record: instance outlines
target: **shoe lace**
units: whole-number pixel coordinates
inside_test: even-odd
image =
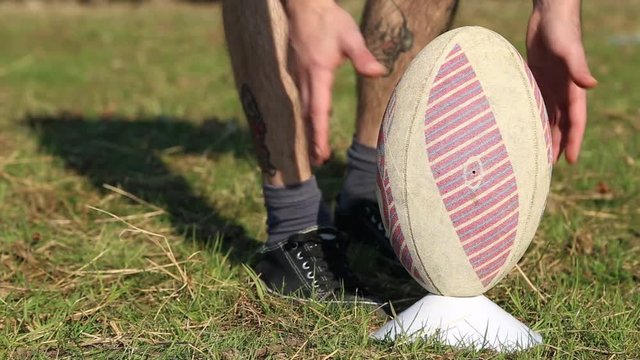
[[[304,275],[311,283],[313,288],[323,291],[339,290],[343,285],[345,288],[353,287],[358,281],[348,265],[346,253],[348,244],[345,238],[336,230],[332,228],[320,228],[309,233],[303,234],[290,240],[288,245],[291,252],[299,263]]]

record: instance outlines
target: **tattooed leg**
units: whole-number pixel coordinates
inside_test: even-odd
[[[267,128],[263,117],[254,94],[251,91],[248,85],[242,84],[240,92],[240,98],[244,112],[250,127],[251,132],[253,136],[253,142],[254,148],[258,162],[264,174],[269,178],[275,177],[277,173],[276,167],[272,164],[269,150],[266,145],[266,132]]]
[[[287,69],[288,22],[280,0],[224,0],[223,11],[225,34],[234,72],[234,76],[243,108],[252,133],[255,152],[262,171],[265,184],[280,186],[301,183],[311,177],[306,132],[301,115],[299,96],[294,82]]]
[[[363,16],[362,29],[368,47],[381,63],[387,67],[389,73],[385,77],[377,79],[358,78],[358,110],[357,115],[356,138],[360,143],[371,147],[375,147],[380,126],[389,95],[412,59],[428,42],[449,28],[453,16],[457,7],[457,0],[367,0]]]

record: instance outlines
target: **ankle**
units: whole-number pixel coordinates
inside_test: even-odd
[[[361,144],[354,138],[352,144],[347,153],[347,166],[345,179],[339,195],[337,207],[342,211],[349,211],[353,204],[362,200],[376,201],[375,192],[375,182],[377,170],[377,149]]]
[[[323,226],[330,225],[331,219],[328,208],[322,199],[322,195],[314,177],[298,184],[283,186],[264,185],[263,190],[267,215],[268,237],[267,244],[271,245],[285,240],[291,235],[317,225]]]

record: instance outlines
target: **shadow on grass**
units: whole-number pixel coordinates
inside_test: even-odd
[[[208,120],[197,126],[188,121],[162,117],[153,117],[129,119],[116,117],[88,118],[64,113],[52,116],[30,116],[23,122],[37,135],[43,150],[64,160],[66,167],[89,179],[98,190],[105,191],[104,184],[115,186],[149,203],[165,210],[175,231],[208,247],[217,234],[223,235],[220,251],[228,253],[230,261],[235,264],[246,263],[260,245],[258,241],[247,236],[245,229],[233,219],[222,217],[209,201],[197,195],[184,177],[168,168],[161,158],[161,154],[177,147],[181,153],[204,155],[214,157],[223,153],[232,153],[236,158],[253,157],[253,152],[249,134],[229,127],[235,125],[235,121]],[[400,276],[387,264],[381,263],[377,252],[354,244],[352,263],[363,280],[378,294],[387,299],[420,297],[423,292],[413,280],[405,276]],[[334,158],[317,172],[325,194],[332,198],[337,194],[345,167],[344,161]],[[411,303],[398,303],[396,309],[401,310]]]
[[[196,194],[184,177],[168,168],[160,157],[161,153],[177,147],[185,154],[210,154],[213,158],[218,154],[231,152],[237,157],[253,156],[248,134],[233,129],[234,122],[222,122],[216,119],[207,120],[200,126],[178,119],[155,117],[129,119],[110,116],[96,119],[91,119],[64,113],[51,116],[30,116],[23,121],[38,137],[43,150],[63,159],[66,167],[89,179],[96,188],[105,191],[103,184],[115,186],[165,210],[168,214],[174,230],[188,238],[193,238],[205,246],[210,244],[219,233],[222,237],[221,251],[229,254],[229,259],[234,263],[245,263],[260,244],[246,235],[245,229],[232,219],[221,217],[210,202]]]

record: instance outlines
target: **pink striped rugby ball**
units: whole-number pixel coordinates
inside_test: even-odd
[[[500,35],[480,27],[462,27],[439,36],[420,52],[410,65],[395,89],[388,103],[378,141],[378,166],[377,195],[387,234],[400,261],[418,282],[430,292],[450,296],[476,296],[490,289],[510,271],[525,252],[535,233],[544,209],[549,188],[552,166],[551,137],[546,109],[538,87],[528,67],[516,49]]]

